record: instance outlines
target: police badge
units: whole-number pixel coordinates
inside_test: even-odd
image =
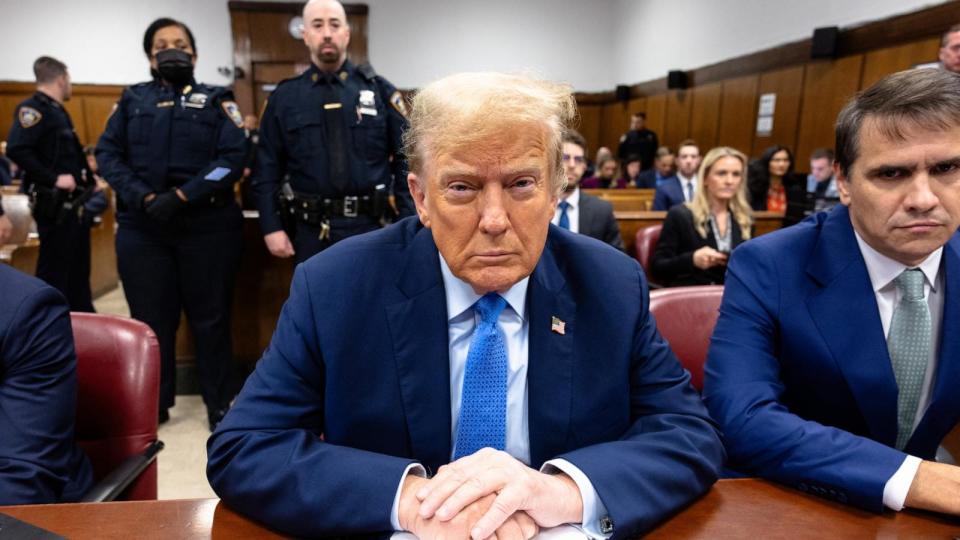
[[[221,106],[226,115],[234,122],[237,127],[242,129],[244,127],[242,115],[236,102],[232,101],[224,101]]]

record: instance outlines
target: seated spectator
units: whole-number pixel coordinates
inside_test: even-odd
[[[751,207],[756,211],[786,212],[788,203],[788,192],[803,184],[794,176],[794,158],[789,149],[780,145],[775,145],[766,149],[760,158],[750,163],[748,174],[748,188]]]
[[[666,211],[678,204],[692,201],[697,185],[697,170],[700,165],[701,157],[697,143],[690,138],[679,143],[677,155],[677,172],[675,178],[668,178],[657,186],[652,209],[656,211]]]
[[[819,211],[828,210],[840,202],[833,168],[834,164],[834,154],[832,150],[825,148],[819,148],[812,153],[810,159],[810,173],[807,178],[806,191],[813,200],[813,211]]]
[[[6,265],[0,264],[0,395],[0,505],[76,502],[92,485],[92,470],[85,455],[74,443],[74,427],[77,389],[76,364],[72,332],[67,305],[60,293],[40,280],[21,273]]]
[[[654,168],[641,173],[637,180],[636,187],[643,189],[654,189],[658,187],[666,181],[676,177],[675,161],[675,157],[669,147],[661,146],[657,151],[654,161]]]
[[[576,130],[568,129],[562,135],[562,155],[563,167],[567,182],[565,190],[560,194],[560,198],[554,213],[553,224],[576,233],[583,234],[607,243],[621,251],[625,248],[611,202],[580,192],[580,181],[585,165],[585,139]]]
[[[752,215],[746,199],[744,175],[747,159],[740,151],[727,147],[717,147],[708,152],[697,176],[703,179],[695,193],[693,201],[675,206],[668,212],[651,264],[653,274],[657,281],[669,286],[715,284],[723,284],[728,256],[733,249],[751,236]]]
[[[5,215],[2,204],[2,196],[0,196],[0,245],[2,245],[9,239],[13,232],[13,225],[10,219]]]
[[[595,158],[595,163],[599,164],[607,159],[616,159],[612,152],[608,147],[602,146],[597,150]]]
[[[595,175],[584,179],[580,184],[584,189],[594,189],[598,188],[602,189],[621,188],[626,187],[626,181],[622,178],[616,178],[618,166],[616,160],[611,157],[598,162],[597,170]]]
[[[637,185],[637,181],[642,170],[641,168],[642,162],[641,158],[636,155],[631,155],[626,158],[622,165],[622,176],[616,180],[616,187],[633,187]]]
[[[11,160],[6,155],[6,150],[7,142],[3,140],[0,144],[0,185],[11,185],[13,177],[13,165]]]

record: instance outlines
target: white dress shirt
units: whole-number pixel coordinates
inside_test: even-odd
[[[680,183],[683,194],[684,200],[686,202],[691,202],[692,198],[689,198],[689,194],[695,193],[696,189],[697,178],[695,174],[694,176],[687,178],[677,171],[677,177]],[[692,186],[689,189],[688,186]]]
[[[579,209],[580,189],[578,185],[565,199],[561,197],[560,201],[565,201],[570,205],[567,209],[567,214],[569,221],[569,230],[575,233],[579,233]],[[561,213],[560,205],[558,203],[554,217],[551,221],[552,224],[559,226],[559,220]]]
[[[497,322],[504,334],[508,358],[505,452],[529,466],[530,460],[527,369],[529,344],[529,325],[526,301],[529,278],[528,276],[500,295],[507,301],[507,307],[501,313]],[[470,285],[454,276],[443,257],[439,256],[445,291],[447,308],[450,375],[451,431],[451,461],[455,450],[464,375],[470,343],[474,330],[479,322],[479,315],[471,308],[482,295],[477,294]],[[565,473],[577,483],[583,503],[582,522],[576,526],[593,538],[604,538],[610,536],[600,531],[600,518],[607,516],[607,511],[591,482],[581,470],[564,459],[553,459],[544,463],[540,470],[548,474]],[[407,474],[427,475],[421,464],[411,464],[402,477],[395,496],[391,517],[392,525],[397,532],[401,530],[398,513],[401,490]]]
[[[941,247],[929,255],[918,267],[924,275],[924,295],[927,300],[931,318],[931,333],[932,345],[913,427],[917,427],[930,401],[932,385],[935,380],[939,350],[944,298],[943,285],[943,275],[940,271],[943,248]],[[900,299],[900,292],[893,280],[909,267],[880,253],[867,244],[859,234],[855,233],[857,242],[865,263],[877,303],[884,336],[888,336],[894,310]],[[915,456],[908,455],[894,475],[886,482],[883,493],[883,504],[896,511],[902,510],[907,494],[922,460]]]

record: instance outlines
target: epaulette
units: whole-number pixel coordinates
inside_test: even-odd
[[[369,81],[373,81],[377,76],[377,75],[373,67],[368,63],[364,63],[357,66],[357,71],[365,78]]]

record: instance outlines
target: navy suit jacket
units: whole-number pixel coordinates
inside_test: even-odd
[[[74,443],[77,382],[73,336],[66,302],[59,292],[37,279],[0,264],[0,505],[75,502],[92,486],[92,471],[86,456]]]
[[[731,254],[724,295],[706,366],[704,398],[714,418],[721,424],[732,466],[823,496],[881,512],[883,487],[907,455],[894,448],[897,431],[897,390],[872,286],[845,206],[839,206],[827,213],[817,213],[799,224],[746,242]],[[905,449],[906,453],[932,460],[939,444],[960,418],[960,316],[960,234],[955,234],[944,248],[941,271],[945,273],[945,295],[939,358],[930,404]]]
[[[685,199],[682,186],[678,177],[673,176],[662,183],[656,188],[652,210],[657,211],[666,211],[678,204],[685,202]]]
[[[227,505],[290,534],[309,536],[389,531],[392,503],[405,467],[416,460],[433,472],[451,459],[451,419],[446,301],[438,255],[431,232],[411,217],[388,228],[343,241],[298,266],[273,339],[233,407],[208,442],[208,479]],[[531,467],[558,456],[571,462],[590,478],[615,525],[614,537],[626,537],[648,528],[704,492],[714,481],[724,455],[718,432],[648,312],[648,288],[639,264],[608,246],[551,226],[544,252],[530,279],[528,291],[529,343],[528,391]],[[564,335],[551,331],[552,316],[566,322]]]
[[[579,223],[579,233],[598,239],[622,251],[626,249],[614,214],[613,207],[610,202],[585,193],[581,190],[580,194]]]

